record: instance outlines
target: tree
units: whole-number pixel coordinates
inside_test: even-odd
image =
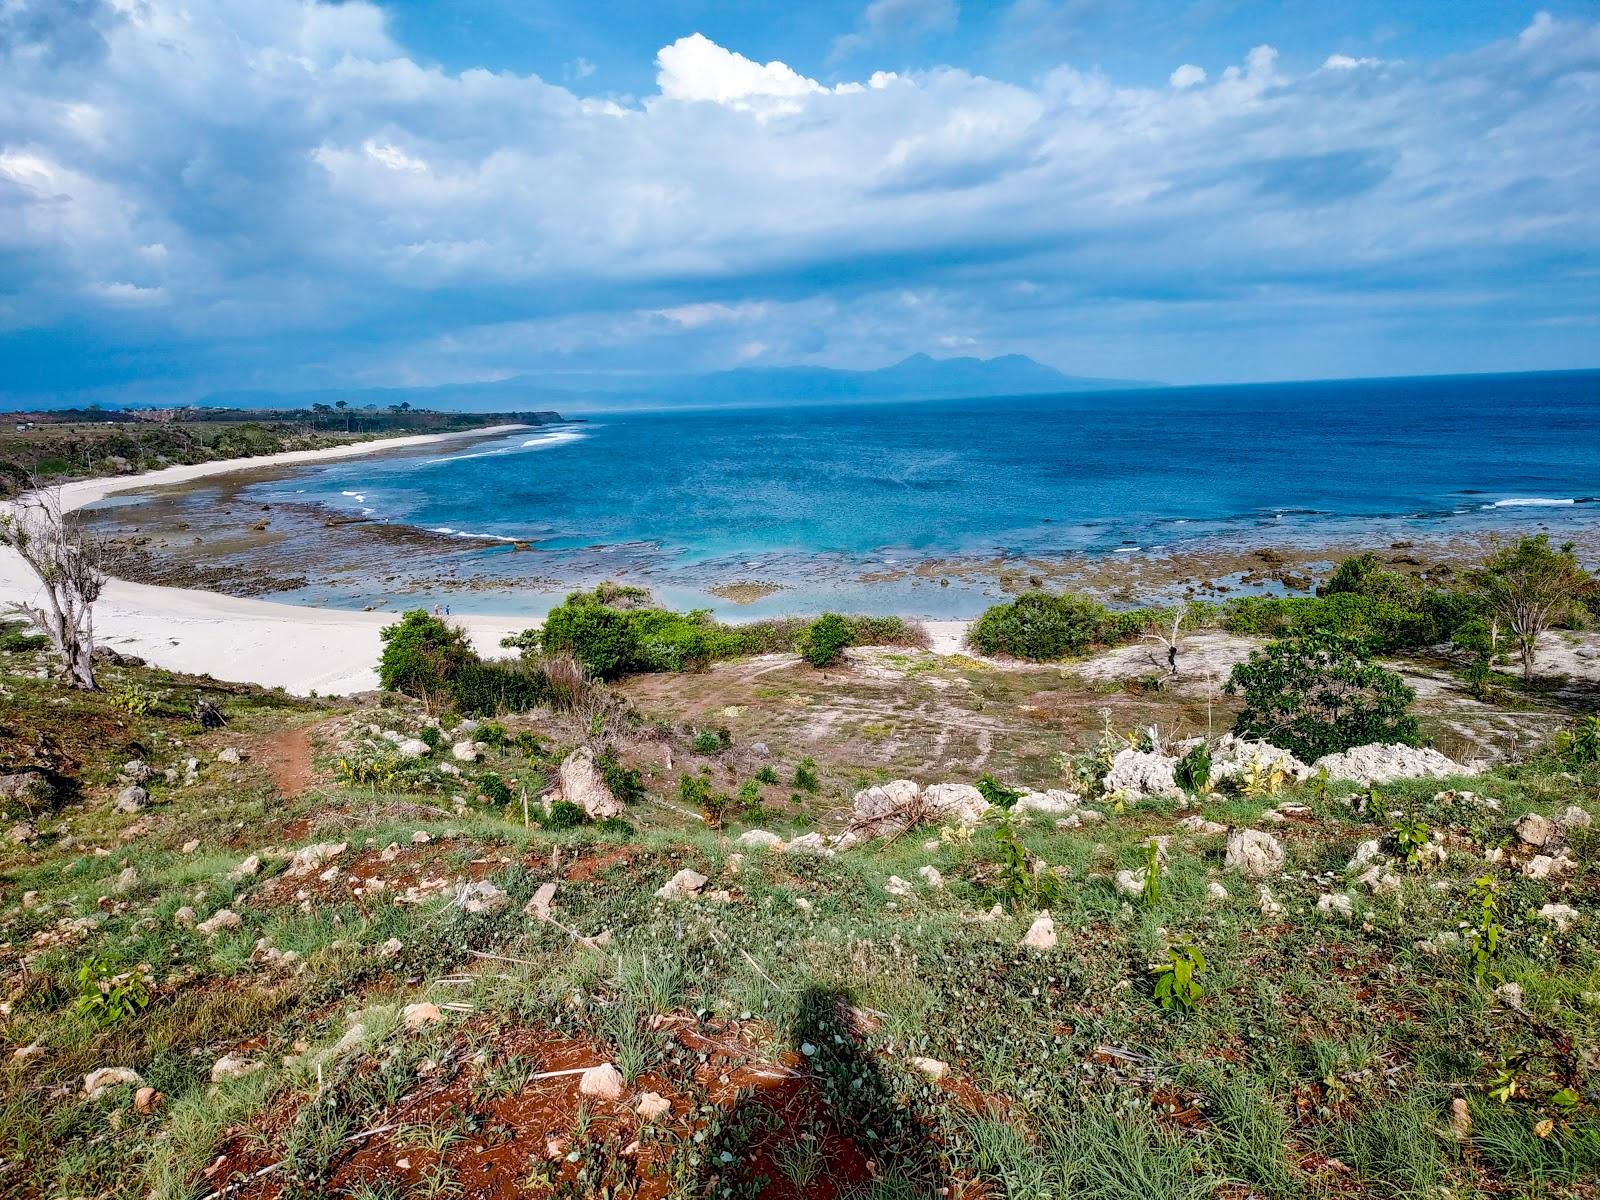
[[[400,621],[381,630],[380,637],[384,645],[379,664],[379,676],[382,687],[420,698],[430,709],[450,694],[456,677],[463,667],[475,661],[476,657],[463,630],[421,610],[412,610],[403,614]]]
[[[1240,736],[1267,740],[1308,762],[1327,754],[1374,742],[1415,744],[1418,734],[1417,721],[1407,711],[1416,694],[1395,673],[1369,661],[1358,641],[1332,634],[1320,633],[1269,643],[1234,668],[1225,690],[1230,694],[1242,692],[1246,703],[1233,728]]]
[[[63,508],[59,489],[29,492],[0,518],[0,545],[13,549],[41,583],[42,603],[17,602],[9,606],[46,632],[59,657],[63,674],[74,688],[95,691],[93,606],[104,586],[105,577],[100,568],[100,547]]]
[[[1525,680],[1531,680],[1538,638],[1552,622],[1565,618],[1579,601],[1595,589],[1595,579],[1580,565],[1569,543],[1558,550],[1550,546],[1548,535],[1522,538],[1513,546],[1499,548],[1470,578],[1475,586],[1482,591],[1495,618],[1504,622],[1518,641]]]

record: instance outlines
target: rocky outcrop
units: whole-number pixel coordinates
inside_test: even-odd
[[[1388,784],[1400,779],[1423,778],[1443,778],[1476,774],[1476,769],[1459,763],[1433,749],[1394,744],[1372,743],[1321,757],[1313,765],[1313,772],[1325,770],[1330,779],[1348,780],[1364,784]]]
[[[1251,773],[1269,773],[1276,767],[1288,781],[1303,781],[1313,774],[1312,770],[1289,751],[1263,741],[1252,741],[1229,733],[1223,735],[1212,748],[1211,782],[1213,787],[1241,776],[1248,778]]]
[[[1174,772],[1178,760],[1162,754],[1136,750],[1130,747],[1117,753],[1103,782],[1104,792],[1108,795],[1119,794],[1134,798],[1161,796],[1181,796],[1182,792],[1175,781]]]
[[[975,786],[958,783],[939,783],[931,785],[922,792],[923,809],[930,821],[951,821],[966,826],[975,825],[989,808],[989,803]]]
[[[1266,877],[1281,870],[1285,861],[1285,853],[1280,843],[1272,835],[1258,830],[1242,829],[1231,834],[1227,844],[1224,863],[1225,868],[1236,871],[1248,877]]]
[[[622,816],[625,806],[611,791],[595,763],[593,752],[586,746],[569,753],[559,768],[557,788],[546,798],[549,805],[564,800],[577,806],[592,820],[602,820]]]

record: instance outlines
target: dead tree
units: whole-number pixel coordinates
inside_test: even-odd
[[[32,490],[0,513],[0,547],[12,548],[41,583],[31,602],[14,602],[7,607],[47,633],[61,661],[62,673],[73,688],[96,690],[93,659],[94,645],[93,607],[105,584],[98,543],[63,508],[59,489]]]
[[[1187,606],[1180,606],[1173,615],[1170,634],[1166,632],[1159,626],[1153,631],[1142,634],[1142,640],[1157,642],[1167,648],[1167,665],[1171,675],[1176,676],[1178,668],[1178,657],[1181,640],[1181,627],[1187,614]]]

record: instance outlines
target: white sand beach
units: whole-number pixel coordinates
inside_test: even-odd
[[[282,687],[293,693],[346,694],[376,687],[381,628],[394,622],[396,614],[305,607],[194,590],[152,586],[111,579],[94,611],[98,642],[174,671],[209,674],[223,680]],[[74,482],[61,487],[63,508],[74,511],[118,492],[182,483],[239,470],[305,464],[513,431],[526,426],[504,425],[456,433],[399,437],[330,448],[173,467],[147,473]],[[461,616],[454,620],[467,631],[481,655],[501,655],[500,638],[528,627],[529,620],[517,617]],[[37,594],[38,584],[13,550],[0,549],[0,609]]]

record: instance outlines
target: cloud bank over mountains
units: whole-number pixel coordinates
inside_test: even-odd
[[[1321,68],[1292,75],[1269,46],[1247,47],[1223,70],[1174,61],[1168,87],[1133,87],[1065,63],[1019,85],[953,67],[871,72],[832,85],[691,33],[659,49],[653,94],[594,95],[526,73],[439,70],[406,52],[379,6],[271,0],[0,0],[0,350],[11,364],[0,394],[107,389],[135,380],[172,392],[227,386],[407,385],[494,379],[531,369],[700,368],[799,362],[875,367],[909,352],[1029,353],[1073,373],[1190,380],[1595,365],[1600,316],[1600,25],[1535,15],[1520,36],[1431,63],[1329,55]],[[844,70],[871,63],[874,3],[839,51]],[[911,19],[891,6],[878,22]]]

